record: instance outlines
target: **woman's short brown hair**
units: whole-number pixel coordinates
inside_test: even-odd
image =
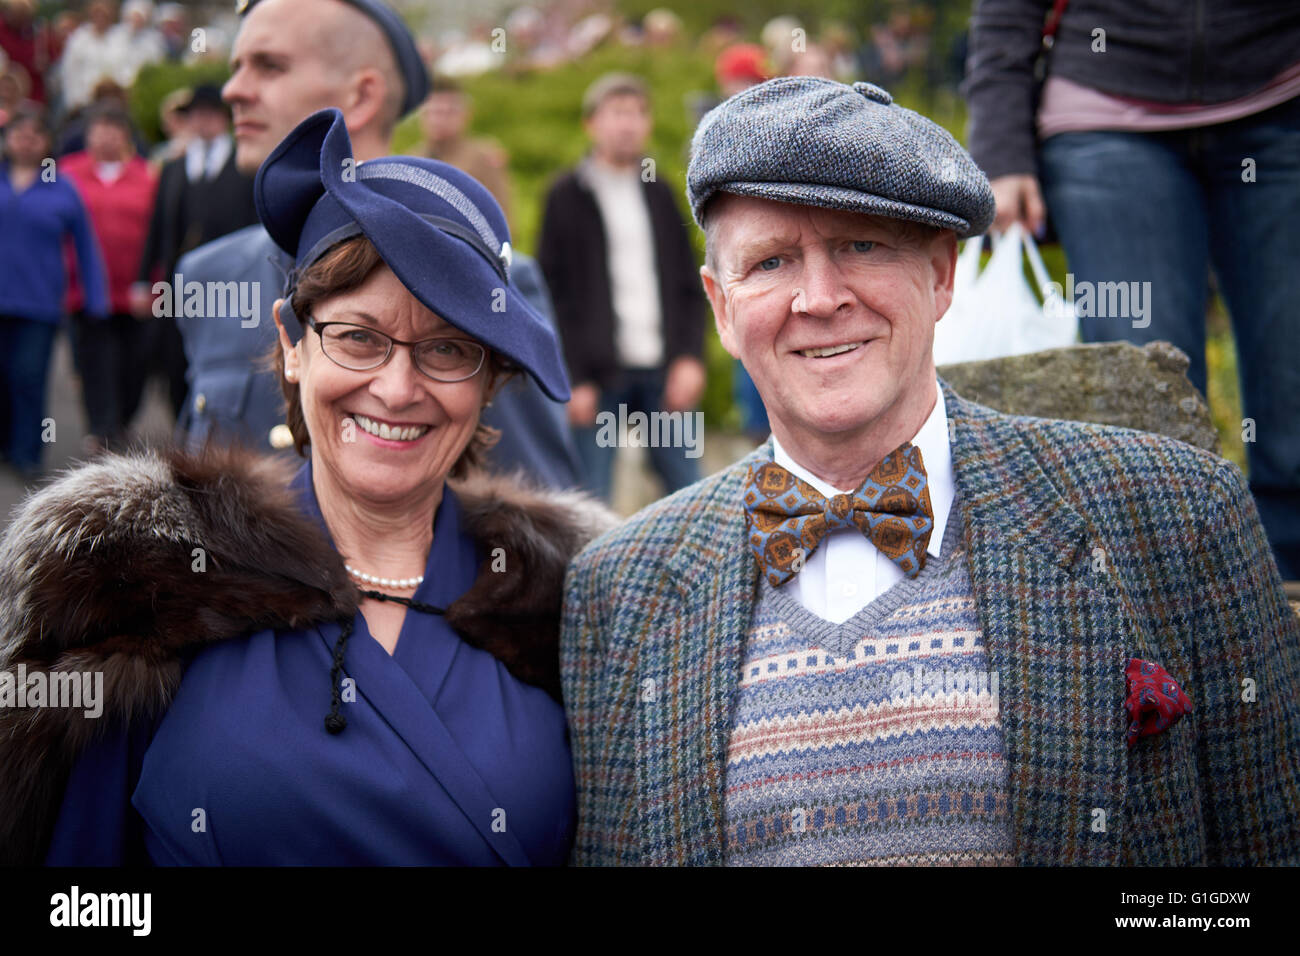
[[[352,291],[362,285],[383,261],[371,242],[364,236],[358,236],[344,241],[326,253],[297,277],[293,293],[293,307],[307,335],[306,319],[316,305],[332,296]],[[283,351],[278,340],[272,353],[268,358],[280,383],[286,403],[286,422],[298,454],[305,457],[310,438],[302,408],[299,383],[285,379]],[[467,445],[450,469],[450,477],[461,478],[470,470],[483,466],[485,453],[500,439],[500,431],[480,421]],[[488,396],[494,395],[499,386],[519,372],[518,367],[489,348],[486,357],[489,378]]]

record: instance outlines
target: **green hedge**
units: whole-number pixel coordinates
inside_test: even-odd
[[[157,143],[163,139],[159,115],[161,103],[168,94],[183,87],[191,87],[204,83],[223,85],[230,76],[228,67],[224,63],[210,62],[189,66],[172,63],[150,64],[141,69],[131,90],[130,109],[133,119],[137,126],[150,141]]]

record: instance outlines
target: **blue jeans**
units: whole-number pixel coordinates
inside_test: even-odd
[[[0,316],[0,373],[8,415],[5,453],[11,464],[25,474],[39,471],[43,450],[42,434],[46,408],[47,374],[58,324],[12,316]],[[62,423],[65,429],[72,427],[73,423]]]
[[[598,412],[619,416],[619,405],[625,405],[627,415],[640,410],[648,415],[661,410],[665,379],[663,369],[625,369],[620,372],[617,381],[601,393]],[[598,426],[573,429],[575,442],[583,469],[583,482],[587,489],[607,501],[611,499],[613,465],[616,447],[603,447],[597,440],[601,430]],[[664,485],[667,495],[691,484],[699,478],[697,459],[687,457],[685,447],[648,447],[651,466]]]
[[[740,410],[742,419],[742,428],[747,436],[765,440],[771,429],[765,406],[752,378],[739,360],[733,359],[733,398]]]
[[[1189,379],[1203,394],[1206,390],[1206,310],[1210,267],[1232,318],[1244,417],[1255,422],[1255,441],[1246,443],[1250,486],[1283,579],[1300,579],[1300,97],[1266,111],[1231,123],[1160,133],[1088,132],[1058,134],[1042,143],[1040,171],[1045,200],[1077,282],[1150,281],[1149,326],[1134,329],[1132,317],[1080,318],[1081,336],[1088,342],[1127,340],[1138,344],[1166,339],[1189,355]],[[1253,160],[1253,181],[1244,181],[1246,159]]]

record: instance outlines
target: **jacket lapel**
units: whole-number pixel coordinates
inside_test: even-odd
[[[694,506],[697,513],[682,517],[688,531],[668,561],[658,608],[638,658],[638,795],[643,825],[643,864],[720,865],[723,861],[724,798],[730,725],[744,642],[752,616],[757,567],[746,545],[741,492],[750,461],[771,453],[770,442],[728,469],[710,496]]]
[[[347,646],[345,673],[356,681],[357,691],[408,747],[429,774],[434,786],[441,788],[457,806],[490,848],[509,866],[531,865],[513,830],[493,831],[494,809],[501,806],[419,687],[370,635],[363,616],[358,613],[355,623],[356,633]],[[332,655],[340,624],[330,622],[316,627],[320,640]],[[418,639],[418,635],[403,627],[403,640]]]
[[[1032,448],[1028,430],[988,408],[961,399],[941,380],[950,427],[952,458],[978,612],[999,690],[1015,854],[1018,865],[1112,864],[1119,862],[1126,774],[1124,665],[1132,650],[1149,644],[1097,535],[1054,486]]]

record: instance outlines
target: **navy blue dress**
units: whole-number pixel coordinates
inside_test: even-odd
[[[516,680],[496,658],[463,642],[440,617],[408,609],[393,656],[371,636],[359,612],[345,653],[345,676],[355,681],[355,701],[341,704],[348,726],[337,736],[327,733],[323,721],[330,708],[330,666],[340,624],[261,632],[207,647],[192,658],[170,709],[152,724],[120,728],[86,751],[72,772],[47,858],[49,865],[109,865],[138,862],[187,865],[560,865],[567,858],[576,819],[569,741],[563,710],[544,690]],[[446,608],[472,585],[481,555],[462,527],[461,507],[448,488],[437,511],[433,543],[417,600]],[[293,480],[302,508],[324,526],[307,464]]]

